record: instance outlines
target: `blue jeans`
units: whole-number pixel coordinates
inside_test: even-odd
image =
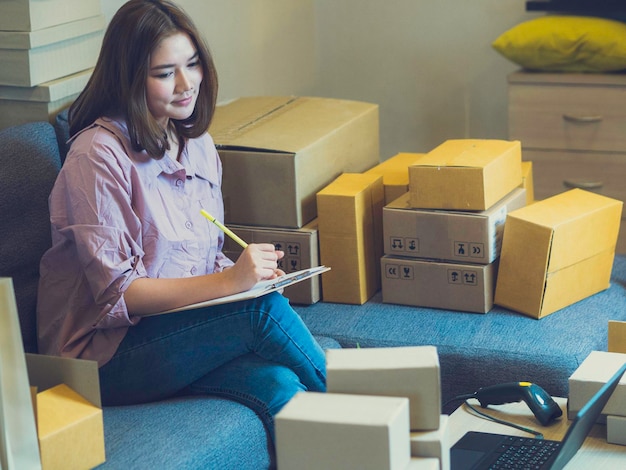
[[[99,369],[103,405],[126,405],[153,401],[181,394],[208,394],[231,398],[248,406],[260,416],[273,440],[273,416],[299,391],[325,391],[325,358],[324,353],[299,316],[281,294],[273,293],[257,299],[144,318],[135,326],[131,327],[112,359]]]

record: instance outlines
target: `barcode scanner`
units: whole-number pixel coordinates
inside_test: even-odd
[[[472,396],[480,402],[481,407],[485,408],[491,405],[496,405],[514,402],[519,402],[523,400],[528,406],[540,423],[545,426],[554,420],[562,416],[562,411],[560,407],[544,389],[537,385],[529,382],[510,382],[487,387],[481,388]]]

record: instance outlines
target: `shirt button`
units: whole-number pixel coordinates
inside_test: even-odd
[[[191,230],[193,226],[192,222],[190,221],[186,221],[185,226],[186,228]]]
[[[176,184],[177,187],[181,187],[183,184],[183,180],[181,179],[177,179],[175,184]]]
[[[197,269],[194,265],[194,267],[192,267],[190,271],[192,275],[196,275],[197,271]]]

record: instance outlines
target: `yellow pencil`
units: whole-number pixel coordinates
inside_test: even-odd
[[[249,245],[244,241],[228,228],[207,212],[203,209],[200,210],[201,214],[223,231],[223,232],[245,249]]]

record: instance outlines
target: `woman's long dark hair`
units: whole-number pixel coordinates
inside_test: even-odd
[[[148,78],[150,55],[162,39],[181,32],[188,34],[197,50],[203,73],[203,77],[194,111],[188,119],[178,121],[172,120],[179,139],[198,137],[207,131],[215,110],[217,95],[217,75],[211,54],[191,19],[178,7],[168,0],[130,0],[117,11],[107,28],[98,60],[88,84],[69,109],[70,136],[92,124],[97,119],[104,116],[121,118],[126,121],[133,146],[137,151],[144,150],[153,158],[161,158],[169,147],[164,132],[149,111],[146,96],[146,83]]]

